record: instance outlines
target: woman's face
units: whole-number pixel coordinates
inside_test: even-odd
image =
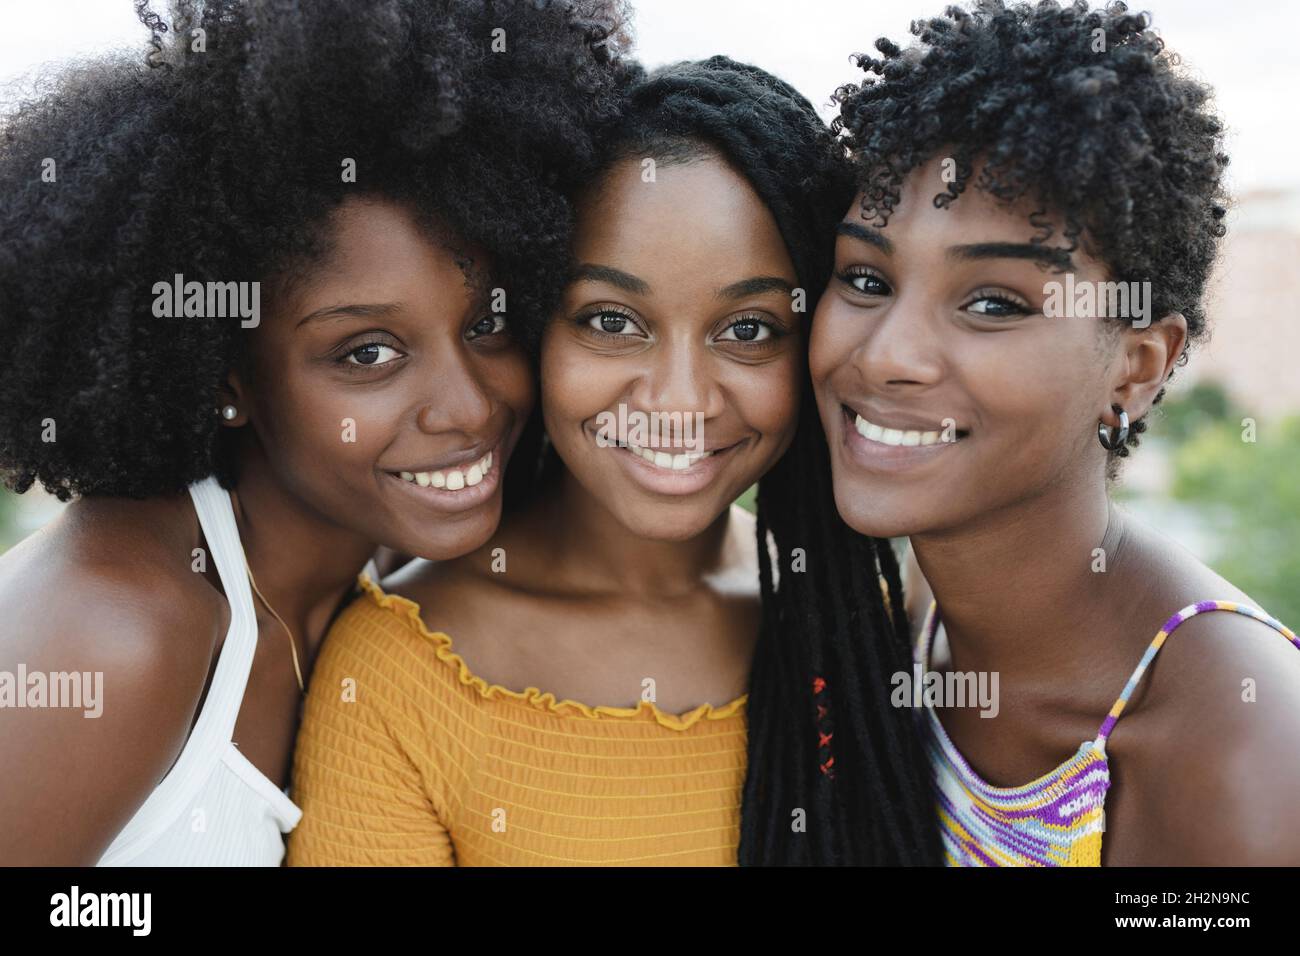
[[[1115,318],[1043,316],[1052,282],[1065,284],[1066,275],[1039,266],[1048,249],[1030,244],[1029,205],[1003,206],[980,189],[968,189],[945,211],[931,201],[943,188],[939,158],[909,176],[886,228],[872,228],[863,218],[856,198],[838,229],[835,271],[816,311],[810,345],[811,378],[830,447],[836,504],[847,523],[862,533],[884,537],[955,529],[1071,482],[1102,488],[1107,454],[1096,438],[1099,419],[1117,425],[1111,402],[1119,403],[1133,421],[1146,412],[1181,349],[1186,328],[1181,316],[1171,316],[1142,330]],[[1071,257],[1074,285],[1108,280],[1106,267],[1079,249]],[[1061,248],[1061,222],[1057,221],[1051,246]]]
[[[505,316],[491,311],[491,291],[479,271],[471,282],[447,246],[427,236],[403,207],[371,198],[347,200],[331,219],[331,248],[325,259],[285,287],[254,334],[252,371],[247,381],[235,380],[239,425],[249,422],[273,473],[304,505],[323,519],[404,553],[435,559],[456,557],[483,544],[496,529],[501,509],[501,474],[532,407],[534,382],[526,357],[505,330]]]
[[[547,432],[572,476],[619,522],[637,537],[680,541],[700,534],[777,461],[793,438],[804,355],[800,314],[794,310],[795,271],[773,217],[745,179],[720,158],[710,155],[695,162],[658,165],[648,183],[637,158],[616,163],[578,205],[575,255],[578,270],[543,338],[541,361],[542,409]]]

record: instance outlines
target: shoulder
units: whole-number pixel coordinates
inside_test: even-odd
[[[1185,702],[1151,722],[1142,760],[1126,773],[1123,754],[1118,759],[1119,780],[1137,790],[1153,863],[1184,865],[1300,865],[1300,832],[1289,825],[1300,797],[1300,650],[1289,648],[1294,661],[1266,672],[1264,657],[1243,654],[1239,665],[1226,664],[1217,674],[1204,673],[1184,685]],[[1237,636],[1264,641],[1269,635],[1255,634]],[[1273,640],[1285,649],[1289,646],[1274,633]]]
[[[112,542],[107,521],[91,522],[92,533],[75,524],[17,546],[0,567],[0,613],[9,625],[0,639],[0,672],[55,675],[80,685],[83,703],[93,697],[91,707],[11,710],[5,721],[10,730],[0,742],[0,760],[11,772],[0,789],[0,804],[22,816],[39,806],[75,821],[59,833],[0,834],[17,859],[92,862],[167,772],[184,746],[228,617],[223,599],[185,561],[183,568],[140,531]]]
[[[205,682],[214,653],[230,617],[225,600],[194,567],[191,551],[147,526],[159,514],[149,511],[133,516],[96,504],[79,502],[68,507],[93,513],[70,513],[61,526],[23,542],[0,562],[0,614],[21,626],[10,629],[2,646],[43,657],[51,663],[105,670],[120,691],[150,690],[159,705],[174,697],[197,697]]]
[[[1252,616],[1228,609],[1197,611],[1191,596],[1256,609],[1250,598],[1205,567],[1187,568],[1187,590],[1178,589],[1162,616],[1172,621],[1174,612],[1181,612],[1181,621],[1168,636],[1145,677],[1151,687],[1135,719],[1144,726],[1139,758],[1125,774],[1123,749],[1116,752],[1119,777],[1136,794],[1148,832],[1142,837],[1154,863],[1190,865],[1295,865],[1300,863],[1300,831],[1286,826],[1300,797],[1300,649],[1278,630]],[[1115,733],[1124,748],[1123,718]]]

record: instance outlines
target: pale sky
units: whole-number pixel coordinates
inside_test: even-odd
[[[948,0],[642,0],[634,3],[639,56],[648,66],[720,53],[757,64],[791,82],[830,118],[829,96],[835,87],[861,75],[847,60],[851,53],[871,50],[874,39],[883,34],[903,43],[910,19],[939,14]],[[1295,188],[1295,163],[1300,156],[1300,110],[1294,105],[1300,83],[1300,3],[1289,0],[1155,0],[1150,4],[1130,3],[1131,8],[1152,10],[1156,29],[1198,75],[1217,89],[1219,110],[1230,128],[1231,184],[1234,191],[1268,187]],[[105,50],[142,45],[145,33],[135,20],[132,0],[0,0],[0,83],[7,84],[45,63]],[[154,9],[164,9],[163,0],[155,0]]]

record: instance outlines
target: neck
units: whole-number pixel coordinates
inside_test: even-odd
[[[329,620],[377,545],[374,541],[333,523],[286,488],[273,474],[261,452],[245,454],[233,500],[235,515],[245,556],[260,593],[293,632],[309,659],[322,639]]]
[[[1080,622],[1107,620],[1120,554],[1128,537],[1123,518],[1109,501],[1102,481],[1059,485],[1042,496],[980,518],[967,527],[947,532],[912,536],[918,562],[941,610],[953,670],[1010,672],[1027,678],[1050,673],[1076,673],[1084,658],[1097,652],[1088,641],[1067,639]],[[1106,571],[1095,570],[1104,558]]]
[[[541,517],[554,544],[555,569],[579,588],[661,599],[686,594],[698,588],[704,577],[723,563],[730,522],[730,509],[726,510],[701,533],[684,540],[656,540],[633,534],[565,469],[555,494],[543,496]]]

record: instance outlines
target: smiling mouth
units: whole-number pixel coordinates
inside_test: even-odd
[[[696,463],[713,455],[715,451],[708,451],[700,453],[685,453],[671,454],[667,452],[650,448],[643,448],[632,443],[628,442],[624,447],[631,453],[643,459],[654,467],[668,471],[683,471],[688,469]]]
[[[969,432],[962,429],[927,430],[894,428],[872,422],[847,406],[842,406],[845,417],[860,436],[869,441],[892,447],[918,447],[952,443],[968,436]]]
[[[424,487],[428,487],[454,492],[480,484],[491,471],[495,462],[494,449],[478,460],[460,466],[431,471],[411,472],[403,471],[389,473],[403,480]]]

